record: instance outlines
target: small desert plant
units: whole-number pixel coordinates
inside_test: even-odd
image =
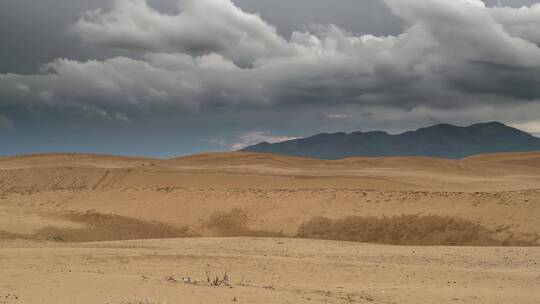
[[[181,280],[177,279],[173,276],[169,276],[165,277],[165,281],[172,283],[181,283],[199,286],[210,287],[230,287],[230,280],[229,275],[226,271],[222,277],[218,275],[214,276],[209,275],[207,270],[205,279],[201,281],[193,280],[189,277],[183,277]]]
[[[133,300],[121,302],[120,304],[166,304],[168,303],[160,302],[150,299],[144,299],[142,300]]]

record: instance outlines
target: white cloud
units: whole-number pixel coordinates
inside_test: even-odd
[[[529,122],[516,123],[512,123],[511,126],[515,128],[519,129],[537,136],[540,136],[540,121],[527,121]]]
[[[330,119],[345,119],[349,117],[349,115],[343,114],[328,114],[326,117]]]
[[[231,150],[240,150],[249,146],[263,142],[275,143],[297,139],[299,137],[295,137],[281,136],[275,135],[269,132],[259,131],[252,132],[247,132],[243,133],[238,136],[238,142],[231,146]]]

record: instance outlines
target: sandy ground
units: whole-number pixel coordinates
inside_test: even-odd
[[[150,298],[167,303],[226,303],[234,301],[248,303],[540,303],[540,249],[536,247],[407,247],[279,238],[274,237],[297,237],[305,224],[319,217],[336,224],[332,233],[314,231],[323,237],[356,234],[358,230],[377,226],[384,217],[415,216],[400,229],[407,235],[424,236],[441,219],[460,222],[455,227],[442,231],[435,239],[444,241],[472,235],[471,242],[488,238],[500,245],[525,244],[538,247],[540,238],[540,153],[525,153],[486,155],[460,160],[445,160],[425,158],[368,158],[327,161],[244,153],[217,153],[167,160],[89,155],[39,155],[0,158],[0,303],[119,303]],[[206,273],[212,278],[229,274],[227,286],[207,286]],[[414,218],[433,217],[429,226],[418,226]],[[268,236],[274,238],[218,238],[224,236]],[[198,284],[184,284],[181,277],[189,277]],[[351,215],[363,219],[342,222]],[[395,239],[406,238],[398,231]],[[158,240],[141,240],[150,238],[171,238]],[[197,235],[202,238],[180,238]]]
[[[73,303],[84,304],[107,303],[152,299],[157,303],[233,303],[235,298],[238,303],[502,303],[538,303],[540,299],[540,248],[408,247],[402,247],[291,239],[216,238],[212,239],[180,239],[94,243],[73,245],[15,242],[5,243],[0,246],[0,264],[2,279],[0,286],[0,303]],[[208,286],[206,280],[207,273],[212,279],[217,275],[221,280],[226,272],[230,281],[227,285],[216,287]],[[183,277],[189,277],[194,284],[183,283]]]

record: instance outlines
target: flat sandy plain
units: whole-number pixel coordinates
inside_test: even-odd
[[[487,155],[458,160],[419,158],[362,158],[328,161],[245,153],[216,153],[166,160],[109,156],[64,154],[9,157],[0,158],[0,303],[90,303],[94,304],[139,303],[246,303],[540,303],[540,153],[526,153]]]

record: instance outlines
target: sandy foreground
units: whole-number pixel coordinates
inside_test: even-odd
[[[0,158],[0,303],[129,303],[149,299],[151,303],[253,303],[540,303],[540,153],[521,153],[478,156],[459,161],[424,158],[366,158],[326,161],[243,153],[219,153],[167,160],[90,155],[41,155]],[[352,240],[405,245],[409,246],[376,245],[338,240]],[[302,236],[332,240],[298,239]],[[477,245],[468,247],[434,245]]]
[[[40,244],[19,242],[1,244],[0,263],[2,279],[0,286],[0,303],[121,303],[128,300],[152,299],[159,303],[233,303],[235,298],[238,303],[538,303],[540,299],[540,248],[402,247],[306,240],[239,238],[204,238],[111,242],[71,245]],[[206,280],[207,272],[212,281],[216,275],[221,280],[226,272],[230,281],[226,286],[211,287]],[[184,276],[191,278],[193,284],[183,283]]]

